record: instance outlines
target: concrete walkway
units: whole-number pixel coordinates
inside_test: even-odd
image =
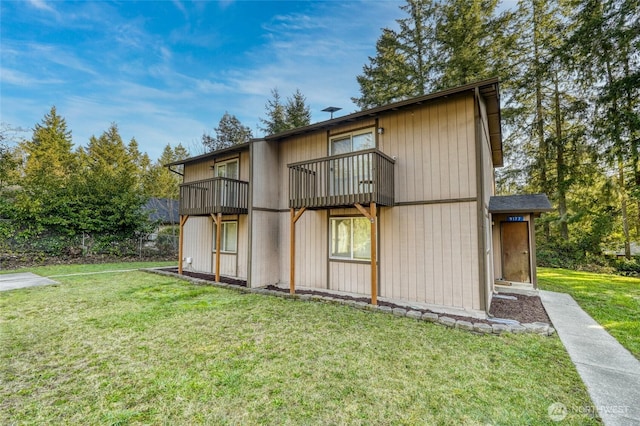
[[[582,410],[583,413],[597,410],[605,425],[640,425],[640,362],[626,349],[587,314],[583,311],[570,295],[540,290],[540,298],[558,334],[586,387],[593,403],[594,407],[564,407],[565,413],[570,413],[574,410]],[[554,412],[562,418],[562,407]]]
[[[0,291],[3,291],[36,286],[40,286],[53,284],[57,284],[57,282],[48,278],[39,276],[39,275],[28,272],[24,273],[0,274]]]

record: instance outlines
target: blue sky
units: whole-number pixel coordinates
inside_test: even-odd
[[[222,1],[218,2],[154,1],[78,2],[33,0],[14,1],[0,0],[0,121],[13,127],[33,128],[54,104],[72,131],[75,146],[86,145],[91,135],[99,135],[115,121],[125,142],[134,137],[154,161],[165,145],[182,143],[196,155],[201,134],[212,133],[225,111],[235,115],[259,137],[263,134],[257,129],[272,88],[277,87],[284,98],[300,88],[312,110],[312,122],[329,119],[322,109],[333,104],[343,108],[336,116],[353,112],[356,108],[349,98],[360,94],[356,78],[375,51],[375,43],[382,27],[395,27],[395,20],[404,16],[399,7],[402,1]]]

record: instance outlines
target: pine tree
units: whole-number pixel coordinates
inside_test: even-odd
[[[67,129],[66,120],[57,114],[56,108],[52,107],[40,123],[35,126],[31,139],[23,142],[20,147],[25,158],[22,171],[23,177],[20,182],[21,189],[16,195],[11,215],[15,220],[16,227],[34,237],[44,231],[66,234],[72,234],[73,213],[69,210],[68,197],[68,188],[75,175],[76,165],[76,159],[72,149],[73,145],[71,135],[71,131]]]
[[[306,126],[310,124],[311,118],[310,108],[306,102],[306,97],[297,88],[292,97],[288,98],[285,108],[285,117],[286,124],[289,129]]]
[[[397,20],[400,30],[396,31],[385,27],[376,44],[376,57],[369,57],[369,64],[364,66],[362,75],[357,76],[357,80],[360,86],[361,97],[351,99],[362,109],[375,107],[408,98],[425,94],[433,88],[436,75],[437,57],[437,42],[435,30],[437,22],[438,10],[437,3],[430,0],[408,0],[406,4],[399,8],[410,17]]]
[[[508,51],[515,38],[513,34],[507,35],[507,29],[513,17],[510,11],[497,15],[498,0],[450,0],[440,4],[437,15],[436,32],[435,31],[437,54],[434,59],[436,74],[436,89],[445,89],[493,77],[503,77],[509,62]]]
[[[135,149],[135,143],[128,147],[123,143],[116,124],[112,124],[100,137],[92,136],[86,150],[82,149],[78,152],[82,160],[82,171],[77,178],[75,189],[78,205],[80,230],[102,236],[110,236],[114,238],[129,238],[147,226],[147,218],[142,212],[142,207],[146,201],[138,185]]]
[[[260,118],[260,122],[264,124],[264,127],[260,127],[262,131],[269,135],[279,133],[289,129],[286,119],[286,114],[285,105],[282,103],[280,94],[277,88],[273,88],[271,92],[272,99],[268,100],[265,106],[267,117],[266,119]]]
[[[640,64],[638,58],[638,49],[640,45],[640,9],[636,0],[577,0],[574,4],[575,12],[572,17],[572,34],[564,47],[574,52],[575,63],[584,92],[590,94],[595,107],[592,122],[594,131],[592,135],[604,149],[604,157],[607,162],[616,172],[622,232],[626,258],[630,259],[631,223],[634,219],[630,213],[630,201],[637,192],[635,183],[640,181],[640,174],[638,162],[638,149],[640,134],[640,87]],[[640,200],[637,199],[638,214],[634,220],[640,223]],[[636,222],[636,229],[640,228],[640,224]],[[629,180],[629,174],[635,178]]]
[[[182,180],[179,175],[169,170],[166,165],[189,157],[188,151],[180,144],[173,148],[168,143],[163,150],[162,154],[150,168],[144,179],[144,192],[147,197],[166,198],[174,200],[179,200],[179,186]]]
[[[275,88],[271,90],[272,99],[268,100],[265,106],[266,110],[267,118],[260,118],[260,122],[266,125],[260,129],[269,135],[278,133],[295,128],[305,126],[310,124],[311,118],[310,107],[307,105],[305,97],[298,88],[291,97],[288,97],[285,104],[282,103],[281,96],[278,89]]]
[[[25,184],[32,190],[37,192],[51,190],[64,185],[72,175],[74,163],[73,146],[71,132],[67,127],[66,120],[58,115],[54,105],[48,114],[46,114],[41,123],[35,126],[31,140],[23,142],[23,150],[27,157],[24,168]]]

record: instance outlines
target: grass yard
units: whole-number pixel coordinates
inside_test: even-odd
[[[472,425],[557,424],[548,417],[548,405],[560,401],[570,409],[564,424],[597,424],[581,407],[591,406],[591,401],[559,339],[534,335],[480,335],[381,313],[366,312],[343,306],[298,301],[194,285],[177,279],[138,272],[59,277],[60,285],[0,292],[0,382],[0,424],[389,424]],[[69,275],[85,267],[55,268],[56,275]]]
[[[538,268],[538,281],[540,288],[570,294],[586,312],[600,324],[636,357],[640,359],[640,279],[615,275],[598,274],[560,269]]]

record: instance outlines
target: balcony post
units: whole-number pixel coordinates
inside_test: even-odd
[[[371,305],[377,305],[377,289],[378,285],[377,280],[377,207],[375,202],[371,202],[369,212],[359,203],[355,203],[354,205],[360,213],[370,220],[371,226],[371,299]]]
[[[295,294],[295,224],[306,209],[305,206],[296,213],[294,208],[290,208],[290,294]]]
[[[215,268],[215,281],[220,283],[220,268],[221,238],[222,218],[222,214],[218,212],[217,217],[212,212],[211,216],[213,220],[216,227],[216,245]]]
[[[184,226],[186,222],[189,217],[188,215],[180,215],[179,232],[179,251],[178,258],[179,256],[178,268],[178,272],[181,276],[183,272],[183,254],[184,232]]]
[[[377,290],[378,286],[377,273],[377,207],[375,202],[370,202],[371,228],[371,305],[377,305]]]

